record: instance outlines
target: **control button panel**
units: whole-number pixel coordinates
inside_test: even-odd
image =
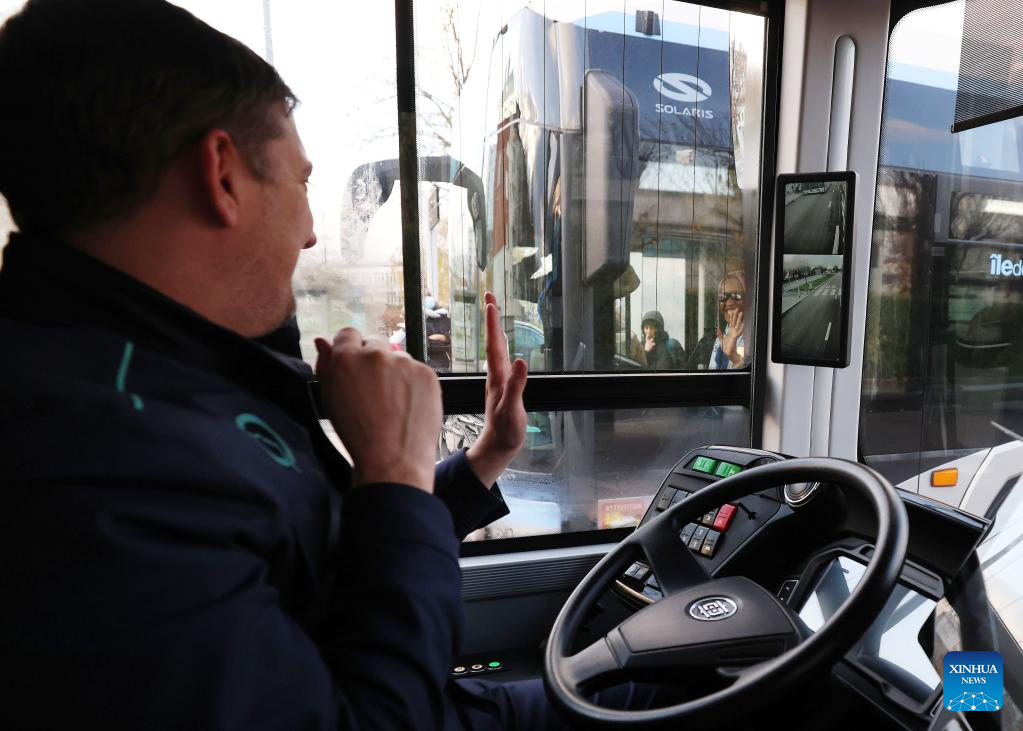
[[[457,664],[451,671],[451,676],[456,677],[463,677],[469,675],[487,674],[501,671],[506,669],[504,662],[499,659],[488,659],[475,662]]]
[[[723,536],[731,525],[738,508],[732,504],[726,504],[704,514],[696,522],[687,524],[680,532],[681,543],[695,553],[707,558],[712,558],[716,555]],[[662,513],[687,497],[692,493],[683,489],[665,485],[657,497],[653,512]],[[703,468],[708,471],[722,469],[732,475],[743,469],[732,464],[698,456],[689,467],[692,469]],[[637,590],[647,577],[650,569],[642,564],[635,563],[623,574],[634,581],[633,585]]]
[[[726,561],[732,552],[751,538],[783,505],[780,489],[773,488],[751,494],[733,503],[724,504],[691,519],[679,532],[680,543],[705,561],[704,567],[712,573]],[[743,448],[708,446],[691,451],[672,468],[654,497],[640,525],[671,509],[681,501],[718,481],[763,464],[779,461],[783,457],[774,453]],[[618,583],[632,595],[655,601],[662,597],[656,577],[647,565],[635,562],[620,577]]]

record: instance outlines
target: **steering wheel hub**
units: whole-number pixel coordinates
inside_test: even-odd
[[[689,607],[689,616],[701,621],[716,621],[726,619],[736,614],[738,607],[732,599],[722,596],[713,596],[699,599]]]

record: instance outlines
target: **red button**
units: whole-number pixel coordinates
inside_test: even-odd
[[[732,520],[736,511],[736,507],[730,504],[726,504],[719,509],[717,516],[713,524],[713,529],[720,531],[726,531]]]

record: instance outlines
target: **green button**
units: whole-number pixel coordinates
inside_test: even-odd
[[[501,667],[502,663],[498,661],[493,661],[488,664],[488,665],[491,669],[495,669]]]
[[[716,460],[706,457],[700,456],[692,464],[691,469],[705,473],[712,474],[717,464]]]
[[[728,477],[743,471],[743,468],[737,465],[725,462],[720,462],[717,467],[714,473],[716,476],[723,477]]]

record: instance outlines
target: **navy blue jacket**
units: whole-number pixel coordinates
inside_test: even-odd
[[[481,486],[461,453],[438,466],[436,497],[397,483],[350,488],[350,469],[319,428],[312,372],[297,356],[297,330],[283,330],[259,342],[237,336],[114,269],[60,244],[14,236],[5,251],[0,283],[0,664],[4,678],[0,716],[1,728],[210,729],[443,728],[459,723],[445,685],[462,624],[458,539],[507,512],[499,493]]]

